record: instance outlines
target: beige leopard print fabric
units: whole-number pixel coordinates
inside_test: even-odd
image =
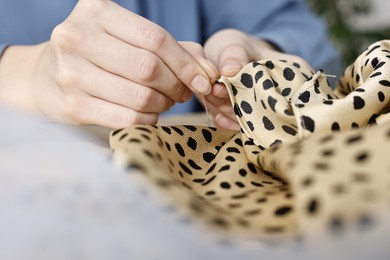
[[[331,89],[323,72],[314,73],[296,63],[277,60],[265,60],[248,64],[234,77],[221,79],[228,89],[234,111],[241,126],[241,131],[231,131],[209,127],[185,125],[181,126],[136,126],[111,132],[110,144],[116,160],[123,165],[139,168],[147,180],[162,188],[179,207],[196,218],[231,233],[264,238],[313,238],[349,232],[360,232],[374,226],[388,223],[390,210],[390,125],[388,112],[390,101],[390,41],[382,41],[372,45],[346,70],[335,92]]]

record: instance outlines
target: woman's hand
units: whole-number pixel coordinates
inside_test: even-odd
[[[175,102],[184,102],[190,99],[192,92],[199,94],[209,94],[211,90],[210,78],[209,74],[215,73],[202,55],[195,58],[168,33],[157,25],[107,0],[80,0],[68,18],[54,29],[50,41],[36,46],[11,46],[6,50],[0,64],[0,100],[30,110],[38,111],[57,121],[75,124],[94,124],[116,128],[137,124],[153,124],[157,122],[158,113],[168,110]]]
[[[247,63],[264,59],[274,59],[287,60],[299,63],[310,68],[309,64],[299,57],[283,53],[277,50],[274,46],[267,42],[250,36],[240,31],[231,29],[227,29],[218,32],[209,38],[204,47],[207,59],[217,67],[221,75],[230,77],[236,75]],[[239,126],[236,120],[226,87],[223,84],[217,83],[213,85],[212,92],[206,96],[206,101],[208,108],[213,115],[216,127],[239,130]]]

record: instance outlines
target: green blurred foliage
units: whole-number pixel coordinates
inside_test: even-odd
[[[337,46],[340,50],[343,58],[344,64],[349,64],[353,62],[365,48],[372,43],[376,42],[376,41],[389,38],[390,32],[390,28],[373,31],[355,31],[348,23],[348,18],[354,15],[361,14],[366,14],[371,11],[370,4],[370,0],[350,0],[346,2],[345,0],[306,0],[312,7],[314,11],[324,18],[328,25],[330,35]],[[340,8],[340,4],[343,4],[343,2],[348,4],[348,8]]]

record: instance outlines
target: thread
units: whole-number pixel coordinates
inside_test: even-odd
[[[210,122],[209,112],[205,98],[204,94],[203,96],[202,94],[202,99],[203,105],[205,109],[206,115],[206,122],[208,127],[212,126],[210,124]]]

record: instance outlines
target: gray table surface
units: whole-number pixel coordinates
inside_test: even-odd
[[[323,242],[319,244],[313,243],[302,246],[266,246],[258,241],[244,241],[234,238],[224,239],[197,223],[188,223],[180,213],[171,210],[169,205],[145,191],[145,186],[140,182],[141,175],[126,173],[113,165],[107,145],[108,130],[102,128],[65,126],[53,123],[0,106],[0,260],[17,259],[180,259],[390,259],[389,238],[389,229],[379,228],[359,237],[344,237]],[[181,122],[188,123],[195,118],[200,121],[205,117],[183,117]],[[165,122],[169,124],[176,123],[168,118]]]

